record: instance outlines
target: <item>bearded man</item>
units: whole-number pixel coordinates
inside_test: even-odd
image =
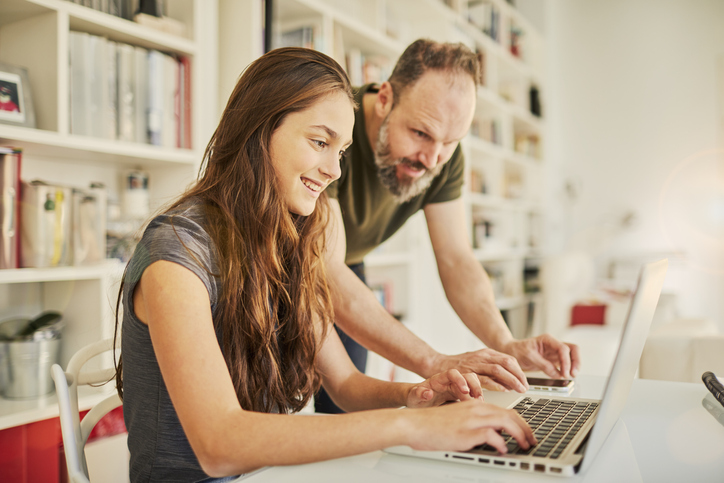
[[[332,215],[328,229],[327,268],[333,295],[337,330],[350,356],[360,371],[364,372],[368,348],[398,365],[425,377],[453,368],[478,374],[484,388],[524,392],[528,387],[523,370],[542,370],[551,377],[573,377],[580,367],[578,348],[547,335],[519,340],[514,339],[496,306],[490,281],[481,264],[476,260],[467,235],[465,209],[461,196],[465,164],[459,143],[469,129],[475,110],[480,68],[477,56],[462,44],[450,44],[421,39],[410,45],[399,59],[388,82],[365,85],[356,90],[357,111],[352,144],[341,161],[342,176],[326,190],[331,199]],[[364,256],[395,233],[418,209],[424,211],[440,277],[448,300],[463,322],[489,348],[458,355],[444,355],[437,352],[389,315],[364,283]],[[341,412],[323,391],[314,399],[317,412]]]

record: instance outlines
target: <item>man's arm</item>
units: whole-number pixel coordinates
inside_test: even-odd
[[[489,347],[514,356],[524,370],[541,370],[552,377],[569,377],[577,372],[579,365],[578,349],[575,345],[562,343],[548,335],[521,340],[514,339],[503,319],[495,303],[492,287],[486,272],[475,258],[468,238],[465,222],[465,212],[462,198],[451,201],[426,205],[425,212],[428,228],[436,259],[441,280],[447,297],[453,308],[469,329]]]
[[[395,319],[385,310],[368,287],[359,279],[345,263],[346,240],[341,210],[337,200],[331,199],[330,221],[327,228],[327,267],[334,304],[336,324],[360,344],[393,362],[426,378],[447,369],[458,368],[452,364],[448,367],[441,367],[440,363],[442,356]],[[523,374],[513,358],[493,351],[489,351],[477,358],[478,364],[462,367],[467,372],[474,372],[480,375],[480,380],[484,387],[495,389],[525,390]]]

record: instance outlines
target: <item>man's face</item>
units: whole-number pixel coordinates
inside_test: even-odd
[[[380,180],[391,192],[399,202],[405,202],[423,192],[440,172],[453,153],[458,143],[468,131],[475,109],[476,90],[472,78],[466,74],[452,75],[443,72],[429,71],[395,100],[395,104],[382,122],[375,147],[375,159]]]

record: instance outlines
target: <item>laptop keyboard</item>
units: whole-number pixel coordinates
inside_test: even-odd
[[[508,454],[519,454],[543,457],[558,458],[599,405],[597,402],[580,402],[567,400],[541,399],[534,401],[528,397],[524,397],[514,408],[529,424],[539,444],[526,450],[519,447],[518,443],[505,431],[501,432],[508,449]],[[483,444],[474,449],[482,450],[497,453],[495,448],[487,444]]]

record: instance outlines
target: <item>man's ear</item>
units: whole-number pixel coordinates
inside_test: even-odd
[[[387,116],[392,109],[394,101],[394,95],[392,86],[389,82],[385,81],[381,85],[378,91],[375,106],[375,114],[383,119]]]

